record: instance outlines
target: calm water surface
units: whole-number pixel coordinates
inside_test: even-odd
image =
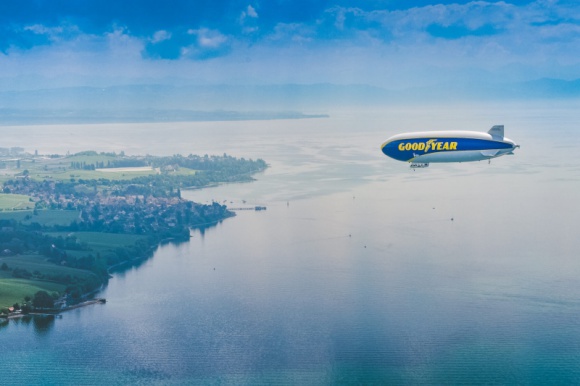
[[[97,150],[123,150],[133,154],[221,153],[267,160],[272,166],[253,183],[227,185],[183,194],[194,201],[226,201],[230,206],[267,205],[265,212],[243,212],[203,232],[193,231],[190,243],[162,245],[144,265],[116,274],[102,294],[109,302],[68,312],[55,319],[14,320],[0,328],[0,371],[9,384],[432,384],[580,383],[580,242],[577,225],[580,214],[579,108],[571,107],[490,106],[470,110],[396,110],[379,112],[342,112],[321,120],[124,125],[0,128],[8,146],[30,147],[17,141],[23,132],[29,133],[42,153],[86,150],[89,142]],[[516,155],[482,163],[439,165],[413,172],[404,164],[384,158],[378,147],[386,138],[400,131],[444,128],[485,130],[498,122],[506,124],[506,135],[522,145]]]

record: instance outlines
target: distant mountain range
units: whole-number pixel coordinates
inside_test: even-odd
[[[514,83],[449,83],[426,87],[420,87],[396,90],[366,85],[307,84],[242,86],[236,85],[173,86],[151,84],[108,87],[77,87],[19,91],[0,91],[0,124],[7,125],[12,124],[126,122],[242,120],[257,119],[287,119],[325,117],[321,112],[346,106],[380,106],[398,104],[463,101],[570,99],[580,98],[580,80],[539,79],[534,81]],[[315,114],[307,114],[299,111],[309,111]]]

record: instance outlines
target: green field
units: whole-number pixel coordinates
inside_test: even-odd
[[[13,194],[8,194],[0,193],[0,211],[8,211],[30,209],[34,209],[34,202],[32,202],[30,197],[25,195]]]
[[[64,226],[69,225],[78,218],[79,212],[72,210],[39,210],[37,215],[34,215],[32,210],[25,210],[23,211],[8,211],[0,212],[0,219],[13,219],[17,221],[20,221],[24,224],[28,224],[36,222],[43,226],[63,225]]]
[[[88,280],[95,280],[95,274],[89,271],[55,264],[47,261],[45,256],[39,255],[20,255],[8,257],[0,258],[0,264],[6,263],[10,270],[0,270],[0,307],[11,305],[17,302],[22,303],[25,296],[33,296],[37,291],[42,290],[49,292],[57,292],[63,294],[68,285],[39,279],[37,273],[43,275],[42,278],[70,276],[72,283],[82,283]],[[12,272],[16,269],[24,269],[33,275],[33,278],[16,278],[12,277]]]
[[[58,181],[70,181],[71,179],[80,180],[78,179],[89,180],[107,179],[113,181],[128,180],[139,177],[153,175],[157,174],[157,171],[153,170],[145,171],[130,171],[106,172],[87,170],[79,170],[69,169],[65,171],[46,171],[38,170],[30,171],[30,177],[36,180],[52,179]]]
[[[17,302],[21,303],[25,295],[33,296],[39,290],[62,293],[66,289],[66,285],[48,282],[35,279],[37,273],[47,276],[58,276],[63,277],[68,275],[72,278],[73,282],[82,283],[96,278],[95,274],[87,270],[79,269],[56,264],[49,262],[45,256],[35,254],[19,255],[0,258],[0,265],[6,263],[10,270],[0,270],[0,307],[11,305]],[[55,237],[62,237],[75,236],[80,243],[85,242],[90,250],[66,250],[69,256],[80,258],[90,254],[94,256],[100,254],[104,255],[108,252],[119,247],[127,247],[133,245],[140,240],[146,239],[146,236],[138,235],[116,234],[93,232],[49,232],[45,234]],[[13,269],[25,269],[34,276],[30,279],[17,279],[12,277]],[[65,211],[52,211],[56,212],[67,212]]]
[[[61,236],[65,237],[72,235],[76,237],[79,242],[86,242],[91,250],[96,251],[110,250],[118,247],[122,247],[134,245],[138,241],[148,238],[146,236],[129,234],[124,234],[93,232],[49,232],[45,234],[55,237]]]
[[[130,180],[138,177],[155,175],[159,173],[157,169],[147,170],[130,170],[130,168],[121,168],[117,171],[113,168],[107,169],[108,171],[93,170],[71,169],[71,162],[84,162],[87,164],[94,164],[101,161],[105,164],[109,161],[114,161],[120,158],[103,155],[77,155],[51,160],[29,161],[23,159],[21,169],[12,169],[4,174],[0,172],[0,183],[2,183],[15,178],[15,174],[28,170],[29,177],[35,180],[71,181],[71,179],[77,180],[94,180],[105,179],[113,181],[121,181]],[[192,175],[196,174],[196,170],[181,167],[176,171],[169,173],[175,175]],[[0,210],[3,204],[0,200]]]
[[[120,158],[116,156],[108,155],[94,154],[96,155],[74,155],[65,157],[58,160],[58,164],[68,167],[70,166],[71,162],[77,162],[89,164],[95,164],[98,162],[103,162],[105,165],[108,162],[114,162]]]
[[[58,181],[70,181],[72,177],[76,180],[80,179],[89,180],[107,179],[115,181],[124,180],[129,180],[137,177],[154,175],[159,172],[155,170],[127,170],[111,171],[115,169],[105,172],[94,170],[71,169],[71,163],[85,163],[89,165],[93,165],[100,162],[106,165],[109,162],[117,161],[121,158],[108,155],[75,155],[71,156],[53,159],[42,159],[38,160],[26,159],[21,160],[21,167],[17,170],[14,165],[2,172],[0,169],[0,183],[2,183],[15,178],[15,176],[27,170],[31,179],[40,180],[50,179]],[[2,202],[0,202],[1,209]]]
[[[90,276],[95,276],[92,272],[85,270],[58,265],[47,261],[45,256],[37,255],[19,255],[17,256],[5,257],[0,259],[0,264],[6,263],[10,269],[20,268],[28,271],[32,273],[36,271],[40,272],[45,275],[69,275],[72,277],[77,277],[82,280],[86,279]],[[11,276],[10,271],[0,271],[0,276],[9,277]]]
[[[170,173],[173,175],[183,175],[187,176],[190,175],[194,175],[199,171],[193,170],[195,169],[190,169],[182,167],[177,170],[177,171]]]
[[[8,307],[17,302],[21,304],[26,296],[33,297],[36,292],[43,290],[49,293],[56,292],[62,293],[67,288],[63,285],[49,282],[33,281],[23,279],[7,278],[0,278],[0,307]]]

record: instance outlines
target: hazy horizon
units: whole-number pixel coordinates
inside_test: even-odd
[[[56,2],[27,0],[3,2],[0,6],[0,118],[1,124],[90,123],[101,113],[104,122],[121,122],[198,120],[191,112],[221,111],[326,114],[331,110],[357,106],[382,107],[396,105],[507,101],[576,101],[580,100],[580,16],[580,7],[568,0],[448,1],[339,0],[306,2],[221,0],[217,1],[174,1],[170,6],[155,0],[145,2],[88,0],[81,5],[71,1]]]

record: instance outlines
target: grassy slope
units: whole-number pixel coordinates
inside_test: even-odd
[[[120,247],[130,246],[135,244],[138,241],[147,237],[142,235],[120,234],[93,232],[47,232],[46,234],[55,237],[63,236],[64,237],[71,235],[75,236],[79,242],[86,242],[91,251],[68,251],[66,252],[74,255],[78,255],[82,252],[86,255],[86,254],[90,253],[94,255],[102,252]]]
[[[157,171],[153,170],[149,171],[135,171],[113,172],[105,172],[86,170],[68,170],[64,171],[34,171],[30,173],[31,178],[38,180],[51,179],[58,181],[69,181],[72,177],[76,180],[82,179],[87,180],[93,180],[106,179],[114,181],[123,180],[129,180],[137,177],[157,174]]]
[[[78,218],[79,213],[77,211],[67,210],[40,210],[37,215],[34,215],[32,210],[27,211],[5,212],[0,212],[0,219],[13,219],[17,221],[21,221],[25,224],[28,224],[36,222],[43,226],[64,225],[69,225]],[[31,218],[26,219],[27,215]]]
[[[12,306],[16,302],[21,304],[26,296],[32,297],[37,292],[41,290],[47,291],[48,293],[57,292],[61,293],[67,288],[63,285],[49,282],[33,281],[23,279],[7,278],[0,278],[0,308]]]
[[[19,173],[28,169],[30,178],[37,180],[52,179],[56,181],[69,181],[73,178],[76,180],[82,179],[87,180],[92,180],[107,179],[112,181],[129,180],[138,177],[158,174],[158,170],[113,171],[104,172],[96,170],[84,170],[70,169],[71,162],[85,162],[89,164],[96,162],[104,162],[117,160],[118,158],[108,156],[99,155],[95,156],[72,156],[51,160],[45,160],[36,162],[22,161],[21,169],[0,170],[0,183],[13,179],[15,173]],[[193,175],[197,171],[187,168],[181,168],[172,174],[178,175]]]
[[[11,277],[11,271],[0,271],[0,308],[17,303],[22,303],[25,296],[31,296],[39,290],[44,290],[48,292],[63,292],[67,286],[59,284],[31,279],[16,279]],[[81,280],[94,274],[88,271],[54,264],[47,261],[45,256],[37,255],[20,255],[0,258],[0,265],[5,262],[11,269],[18,268],[25,269],[32,273],[38,271],[46,275],[65,275],[76,276]],[[81,257],[90,254],[95,255],[99,253],[103,254],[112,249],[132,245],[147,236],[135,235],[113,234],[94,232],[74,232],[73,234],[81,242],[86,242],[91,251],[66,251],[71,255]],[[71,234],[71,232],[50,232],[49,235],[56,237],[60,236],[65,237]]]
[[[0,210],[3,211],[15,210],[30,209],[34,208],[34,202],[31,202],[29,196],[16,194],[6,194],[0,193]]]
[[[36,271],[49,275],[67,275],[76,276],[82,279],[95,274],[85,270],[62,266],[46,261],[46,256],[36,255],[19,255],[8,257],[0,258],[0,264],[5,263],[12,269],[19,268],[25,269],[32,273]],[[10,272],[1,271],[0,276],[10,276]]]

